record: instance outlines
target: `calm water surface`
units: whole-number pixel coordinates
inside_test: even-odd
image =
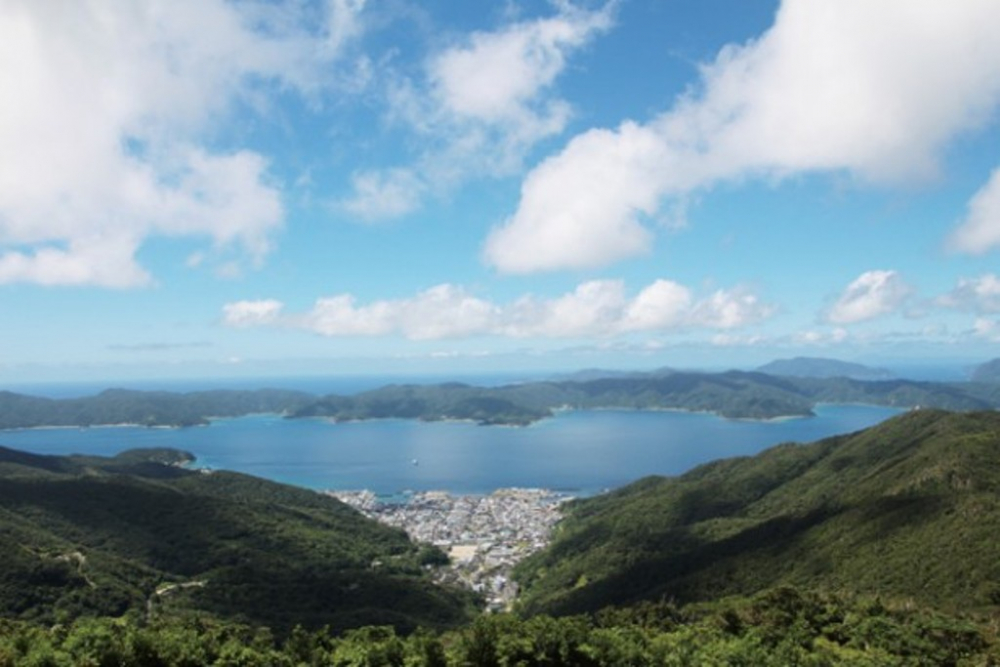
[[[234,470],[315,489],[368,489],[387,496],[411,490],[445,489],[455,493],[487,493],[501,487],[544,487],[585,495],[620,486],[648,474],[674,475],[716,458],[753,454],[779,442],[806,442],[871,426],[899,412],[891,408],[851,405],[818,407],[816,417],[769,422],[727,420],[704,414],[607,410],[566,412],[528,427],[485,427],[467,423],[390,420],[334,424],[323,420],[288,420],[270,414],[214,421],[210,426],[180,429],[152,429],[134,427],[0,431],[0,445],[43,454],[79,453],[109,455],[135,447],[171,447],[193,452],[200,466]]]

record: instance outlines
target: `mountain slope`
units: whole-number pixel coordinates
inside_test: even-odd
[[[778,359],[757,368],[757,372],[781,376],[824,378],[843,377],[861,380],[884,380],[893,378],[893,374],[885,369],[872,367],[861,364],[825,358],[807,357],[797,357],[789,359]]]
[[[959,414],[920,409],[864,431],[807,445],[781,445],[753,457],[717,461],[675,478],[649,478],[607,495],[575,502],[550,548],[523,563],[517,574],[526,588],[523,603],[525,610],[569,613],[663,597],[687,601],[706,600],[732,594],[749,594],[782,584],[861,592],[906,598],[945,608],[989,607],[1000,602],[1000,496],[1000,415],[990,412]]]
[[[127,452],[115,458],[34,456],[0,447],[0,614],[50,622],[91,614],[118,615],[128,612],[183,616],[196,611],[288,630],[295,625],[343,628],[375,623],[411,628],[418,625],[448,626],[464,620],[470,600],[466,594],[434,586],[420,567],[424,553],[399,531],[376,524],[333,498],[237,473],[189,471],[163,460],[184,461],[185,455],[162,450]]]

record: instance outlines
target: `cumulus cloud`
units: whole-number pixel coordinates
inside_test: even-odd
[[[526,295],[507,304],[497,304],[471,294],[459,285],[442,284],[421,292],[412,297],[359,304],[353,295],[343,294],[318,299],[310,311],[300,314],[281,315],[282,304],[276,300],[234,302],[223,307],[223,321],[230,326],[240,327],[278,324],[307,330],[326,336],[350,336],[365,337],[397,335],[416,340],[500,336],[512,338],[546,338],[611,337],[641,332],[668,332],[695,328],[730,330],[755,324],[769,316],[775,310],[743,287],[718,291],[701,300],[696,299],[688,288],[668,280],[657,280],[630,297],[621,280],[595,280],[582,283],[572,291],[554,298]]]
[[[952,250],[972,254],[982,254],[1000,245],[1000,168],[996,168],[986,183],[970,200],[966,217],[948,240]]]
[[[614,129],[592,129],[574,138],[561,153],[547,159],[525,178],[517,211],[490,235],[484,247],[484,260],[501,271],[514,273],[602,265],[646,251],[652,238],[642,223],[672,198],[726,180],[761,176],[773,179],[804,172],[844,172],[876,184],[934,177],[942,148],[959,133],[985,124],[1000,102],[1000,44],[992,29],[1000,19],[1000,5],[987,0],[952,3],[900,0],[873,3],[866,0],[784,0],[773,25],[763,36],[746,44],[726,47],[701,72],[701,84],[680,98],[673,108],[643,125],[629,120]],[[985,214],[973,213],[964,229],[980,243],[993,243],[993,224],[978,221]],[[605,165],[612,165],[631,180],[624,190],[619,179],[598,177]],[[993,179],[979,208],[994,211]]]
[[[952,291],[938,299],[938,304],[948,307],[979,313],[1000,313],[1000,279],[994,274],[989,273],[975,278],[962,278]]]
[[[851,283],[827,312],[824,318],[831,324],[850,324],[870,320],[897,311],[911,294],[912,290],[895,271],[883,270],[873,270],[864,273]]]
[[[744,287],[731,290],[717,290],[708,298],[697,304],[692,314],[694,322],[705,327],[721,329],[733,329],[761,321],[771,316],[776,309],[772,306],[762,302],[758,296]]]
[[[228,326],[241,328],[271,324],[277,320],[283,308],[283,304],[276,300],[269,299],[265,300],[246,300],[226,304],[223,308],[223,322]]]
[[[358,32],[358,0],[331,0],[320,5],[236,3],[214,0],[159,3],[101,0],[83,3],[48,3],[14,0],[5,4],[0,20],[0,208],[0,281],[128,287],[150,282],[150,276],[136,261],[136,252],[150,235],[205,238],[213,254],[233,253],[254,263],[264,258],[284,217],[279,192],[267,173],[267,161],[256,152],[209,149],[207,137],[234,106],[259,106],[261,92],[273,86],[311,96],[325,84],[327,69],[344,41]]]
[[[341,202],[348,210],[363,209],[369,219],[395,217],[413,210],[428,193],[442,191],[473,176],[505,176],[520,168],[525,155],[538,141],[562,132],[571,116],[571,105],[551,92],[554,82],[565,69],[568,57],[599,33],[611,27],[615,5],[613,1],[596,10],[585,10],[567,2],[558,2],[555,15],[506,24],[492,31],[476,31],[463,40],[427,57],[420,79],[398,78],[388,94],[394,117],[418,133],[429,145],[415,159],[415,167],[395,167],[358,173],[353,180],[353,193]],[[387,189],[392,200],[405,202],[406,206],[364,206],[375,199],[370,194]],[[397,178],[402,172],[408,175],[404,182]]]

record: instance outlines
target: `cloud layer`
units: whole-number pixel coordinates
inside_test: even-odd
[[[495,336],[518,338],[538,337],[543,338],[608,337],[639,332],[661,332],[700,328],[730,330],[755,324],[771,316],[775,309],[745,288],[721,289],[698,300],[687,287],[667,280],[657,280],[632,297],[627,296],[624,283],[618,280],[596,280],[583,283],[571,292],[549,300],[529,295],[503,306],[477,297],[459,286],[444,283],[406,299],[377,301],[360,305],[351,294],[343,294],[319,299],[308,313],[281,315],[283,304],[274,300],[241,301],[228,304],[223,309],[223,323],[236,327],[277,325],[311,331],[326,336],[398,336],[418,340]]]
[[[702,67],[701,86],[682,97],[673,108],[647,123],[627,121],[615,129],[593,129],[574,138],[562,152],[544,161],[524,179],[518,210],[491,234],[484,246],[484,261],[503,272],[515,273],[600,266],[648,251],[651,236],[643,221],[658,212],[667,199],[728,180],[749,177],[780,178],[803,172],[845,172],[869,182],[890,183],[934,177],[942,147],[960,133],[983,125],[1000,104],[1000,44],[993,27],[1000,22],[1000,4],[987,0],[941,3],[931,0],[845,1],[785,0],[771,29],[757,40],[724,49],[712,63]],[[960,250],[982,249],[1000,243],[1000,226],[995,224],[997,175],[972,205],[969,219],[955,238]]]

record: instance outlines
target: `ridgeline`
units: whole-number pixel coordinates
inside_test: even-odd
[[[219,390],[184,393],[112,389],[87,398],[53,399],[0,391],[0,429],[52,426],[89,426],[123,424],[179,427],[209,424],[212,417],[236,417],[256,413],[284,414],[290,418],[321,418],[344,421],[388,418],[473,421],[483,425],[527,425],[550,416],[561,409],[593,409],[680,410],[706,412],[733,419],[768,419],[793,416],[810,416],[818,403],[863,403],[904,408],[920,406],[962,411],[1000,408],[1000,384],[980,382],[930,382],[901,379],[862,380],[845,377],[797,377],[738,371],[718,373],[685,372],[662,369],[648,373],[635,373],[578,380],[539,381],[484,388],[460,383],[390,385],[358,394],[317,396],[302,392],[268,389],[253,391]]]
[[[522,563],[515,573],[525,588],[520,602],[525,613],[581,613],[648,600],[709,601],[732,595],[750,595],[782,585],[874,595],[949,610],[996,612],[1000,597],[1000,443],[1000,414],[991,411],[959,414],[935,410],[915,410],[863,431],[806,445],[783,444],[751,457],[727,459],[700,466],[676,478],[647,478],[606,495],[572,502],[550,548]]]

